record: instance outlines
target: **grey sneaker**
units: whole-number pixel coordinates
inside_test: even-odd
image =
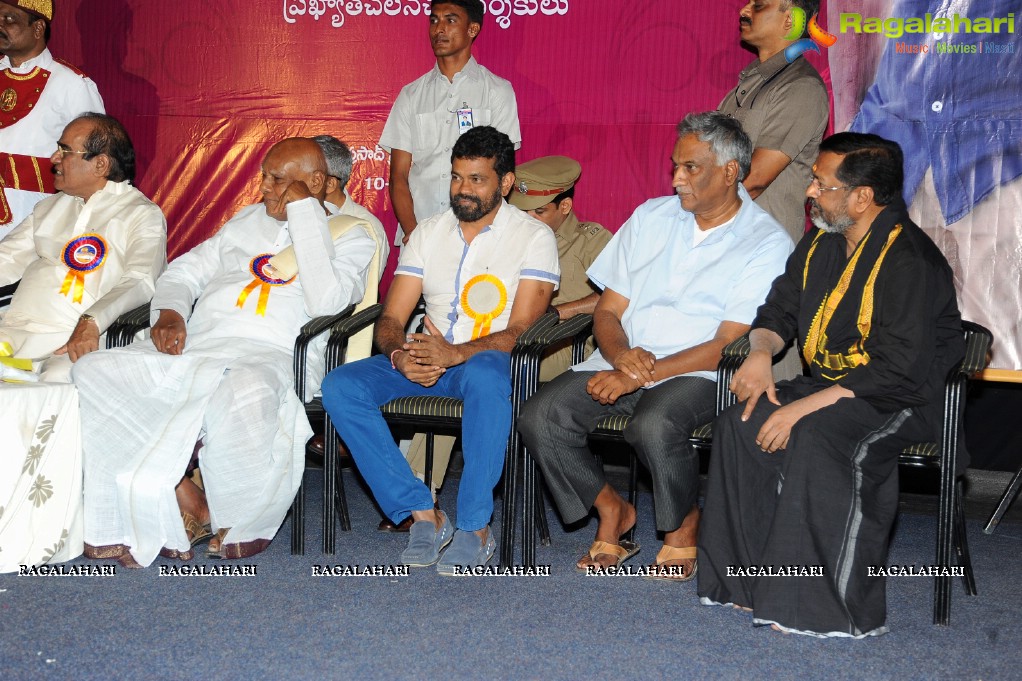
[[[461,571],[457,568],[470,568],[484,565],[494,554],[496,543],[491,529],[488,533],[486,541],[482,542],[478,536],[473,532],[457,530],[449,548],[445,551],[441,560],[437,565],[437,570],[439,574],[447,576],[455,576]]]
[[[418,521],[413,523],[409,531],[410,536],[407,548],[401,553],[400,560],[401,564],[413,567],[425,567],[437,563],[441,550],[451,542],[454,529],[447,516],[443,513],[443,522],[439,531],[431,521]]]

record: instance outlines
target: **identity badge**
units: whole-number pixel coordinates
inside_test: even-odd
[[[458,120],[459,134],[463,134],[473,128],[473,115],[472,110],[467,103],[463,103],[463,108],[458,109],[456,113]]]

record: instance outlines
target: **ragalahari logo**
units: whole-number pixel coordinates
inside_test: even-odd
[[[829,48],[836,43],[837,37],[821,28],[817,22],[817,15],[814,14],[807,24],[805,10],[795,6],[790,9],[793,22],[792,29],[784,38],[790,41],[797,41],[787,47],[784,52],[786,62],[791,63],[800,56],[809,51],[821,52],[820,47]],[[808,32],[808,38],[799,39],[804,32]]]

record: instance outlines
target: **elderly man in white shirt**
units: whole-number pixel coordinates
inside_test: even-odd
[[[49,161],[57,139],[68,123],[78,115],[89,111],[103,113],[104,105],[94,82],[73,66],[53,57],[47,47],[46,35],[53,13],[52,0],[0,0],[0,104],[0,236],[0,240],[28,215],[35,204],[55,191]]]
[[[521,138],[515,94],[510,83],[477,63],[470,50],[481,29],[483,21],[483,3],[479,0],[445,0],[431,5],[429,35],[436,61],[434,68],[402,89],[392,109],[380,138],[380,146],[391,152],[389,191],[399,225],[395,244],[405,244],[418,223],[449,208],[450,162],[452,149],[459,136],[476,126],[491,126],[508,135],[517,150],[520,146]]]
[[[740,183],[749,170],[753,144],[736,121],[716,112],[688,115],[679,126],[673,153],[675,197],[655,198],[638,207],[587,272],[603,292],[592,319],[599,351],[541,388],[523,407],[518,427],[529,450],[541,466],[546,483],[566,524],[583,519],[594,507],[600,516],[595,541],[576,566],[581,570],[617,566],[638,552],[638,546],[620,538],[635,525],[636,510],[607,483],[601,466],[588,449],[587,436],[605,416],[616,414],[631,416],[623,434],[652,474],[657,530],[664,532],[664,543],[651,570],[651,576],[686,581],[694,577],[699,510],[696,504],[699,486],[698,457],[688,441],[694,429],[710,421],[714,415],[715,373],[722,349],[748,330],[775,277],[781,273],[794,244],[778,223],[754,203]]]
[[[42,380],[68,382],[72,362],[99,348],[101,334],[122,314],[152,299],[156,281],[166,264],[166,223],[161,209],[130,184],[135,174],[134,151],[128,134],[120,123],[108,115],[88,113],[73,120],[62,133],[45,171],[53,176],[58,193],[37,203],[31,213],[0,244],[0,286],[21,280],[9,307],[0,314],[0,354],[42,361]]]
[[[323,155],[313,140],[294,138],[276,144],[263,160],[262,203],[244,208],[214,236],[173,262],[158,283],[152,306],[152,338],[118,350],[94,353],[75,366],[74,378],[81,395],[85,468],[85,552],[87,557],[113,559],[128,567],[149,565],[157,555],[188,559],[195,544],[215,531],[208,554],[224,558],[248,557],[263,550],[275,535],[299,486],[304,466],[304,446],[312,431],[293,386],[292,359],[294,340],[302,325],[313,317],[333,313],[362,299],[376,244],[369,230],[355,227],[332,239],[323,205],[326,171]],[[291,245],[299,271],[286,279],[267,264],[270,257]],[[182,476],[201,433],[203,446],[198,459],[205,485],[204,493]]]

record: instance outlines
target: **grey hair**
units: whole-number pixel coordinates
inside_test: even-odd
[[[351,152],[348,146],[333,136],[327,135],[319,135],[312,138],[320,147],[325,158],[329,176],[335,177],[339,182],[342,189],[347,186],[352,170],[353,160]]]
[[[702,141],[708,143],[716,158],[718,166],[722,166],[733,160],[739,164],[739,183],[746,178],[750,170],[753,144],[736,119],[715,111],[688,114],[677,127],[678,138],[694,133]]]

